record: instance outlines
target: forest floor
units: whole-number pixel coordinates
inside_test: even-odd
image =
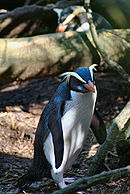
[[[0,193],[19,193],[18,189],[14,187],[14,183],[17,179],[19,177],[24,174],[30,164],[32,160],[33,154],[33,145],[36,128],[41,114],[43,110],[58,86],[60,81],[58,78],[45,78],[43,79],[38,79],[30,81],[15,81],[11,83],[4,83],[0,84]],[[96,108],[100,113],[102,117],[105,121],[107,126],[111,123],[114,118],[116,117],[126,104],[128,102],[130,94],[130,89],[128,83],[119,76],[113,73],[96,73],[96,80],[98,91],[98,97],[96,105]],[[85,145],[80,155],[69,170],[65,174],[65,176],[70,177],[80,178],[87,175],[87,170],[91,161],[91,156],[95,155],[98,145],[91,131],[90,132]],[[115,194],[120,193],[124,194],[130,191],[130,180],[127,178],[121,179],[115,182],[93,186],[89,189],[86,190],[86,194],[92,193],[103,194],[110,193]],[[22,193],[44,193],[48,194],[58,189],[57,185],[53,181],[49,179],[43,178],[43,181],[32,184],[27,191]],[[119,161],[117,153],[113,149],[108,155],[105,164],[106,169],[103,170],[118,168],[119,166]]]

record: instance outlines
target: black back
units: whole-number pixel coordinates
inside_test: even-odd
[[[55,157],[55,165],[57,169],[60,165],[61,165],[63,157],[64,150],[63,131],[62,132],[61,117],[63,112],[64,106],[65,101],[70,100],[70,93],[69,86],[65,83],[67,82],[63,82],[58,88],[55,94],[47,105],[41,116],[38,126],[35,139],[34,148],[34,157],[36,161],[37,159],[37,154],[39,158],[39,153],[43,152],[43,145],[50,132],[51,132],[53,140]]]

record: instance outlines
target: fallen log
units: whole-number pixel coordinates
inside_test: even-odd
[[[0,81],[9,81],[13,80],[17,78],[22,79],[22,80],[47,76],[53,76],[68,70],[73,69],[80,66],[87,66],[95,62],[99,62],[99,56],[94,48],[86,38],[86,42],[88,41],[87,47],[80,33],[74,32],[68,32],[64,33],[53,34],[40,36],[24,38],[12,39],[0,39]]]
[[[44,35],[24,38],[10,39],[0,39],[0,81],[11,81],[16,79],[20,79],[24,80],[27,79],[51,76],[57,75],[65,71],[73,70],[80,66],[88,66],[94,63],[99,63],[100,59],[98,54],[94,46],[90,43],[89,38],[92,41],[91,35],[88,33],[82,32],[84,33],[72,32],[63,33]],[[130,45],[129,41],[130,29],[125,30],[106,30],[98,31],[98,36],[101,47],[107,54],[111,59],[117,62],[129,73],[130,71],[129,65],[130,57]]]
[[[57,13],[53,10],[53,6],[52,8],[50,8],[34,5],[29,5],[31,6],[27,6],[19,7],[13,10],[8,12],[5,14],[1,14],[0,17],[0,38],[15,38],[28,36],[35,35],[51,33],[56,31],[56,28],[58,24],[58,17]]]

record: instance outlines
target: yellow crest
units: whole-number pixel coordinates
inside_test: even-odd
[[[68,84],[69,84],[70,78],[71,76],[75,77],[79,80],[84,83],[86,83],[86,81],[75,72],[67,72],[63,73],[59,76],[62,76],[60,77],[65,76],[64,81],[65,79]]]
[[[83,12],[86,12],[86,10],[82,7],[79,8],[73,11],[73,13],[68,16],[63,23],[63,25],[65,25],[69,23],[74,17]]]
[[[96,71],[98,70],[94,67],[99,66],[97,64],[93,64],[90,66],[89,67],[90,70],[95,70]]]
[[[87,82],[80,76],[75,72],[64,72],[66,73],[62,73],[60,76],[60,77],[64,77],[63,81],[64,80],[66,80],[66,81],[69,85],[70,79],[71,75],[72,76],[76,78],[82,82],[85,83]],[[95,70],[97,71],[95,67],[99,65],[96,64],[92,64],[94,65],[89,66],[89,68],[92,75],[92,71]]]

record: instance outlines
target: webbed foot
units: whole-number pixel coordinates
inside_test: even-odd
[[[64,181],[68,183],[73,183],[75,180],[75,178],[71,177],[72,178],[67,177],[63,179],[65,180]]]

